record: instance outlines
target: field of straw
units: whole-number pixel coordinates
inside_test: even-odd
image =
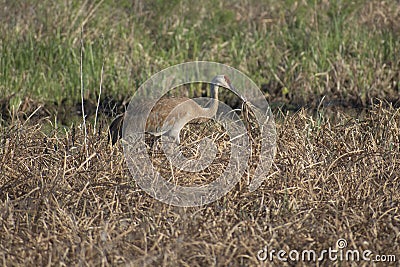
[[[0,20],[4,26],[1,30],[0,57],[0,266],[316,266],[399,266],[400,258],[400,9],[396,1],[273,1],[234,1],[230,3],[208,0],[203,6],[177,1],[123,1],[117,6],[111,1],[7,1],[1,2]],[[144,192],[132,177],[125,160],[121,140],[114,145],[109,142],[109,124],[116,114],[122,112],[135,90],[151,75],[171,65],[192,60],[207,60],[225,63],[244,72],[258,84],[271,105],[276,125],[276,154],[267,178],[256,191],[249,193],[248,186],[253,178],[253,165],[230,192],[216,201],[199,207],[178,207],[162,203]],[[195,157],[196,138],[202,134],[212,137],[217,145],[217,157],[203,173],[182,173],[169,167],[155,142],[148,151],[156,168],[179,184],[187,186],[209,183],[225,169],[230,142],[211,121],[185,127],[181,134],[185,155]],[[257,137],[257,125],[249,125],[249,134]],[[252,160],[259,158],[256,144]],[[204,94],[195,90],[192,95]]]

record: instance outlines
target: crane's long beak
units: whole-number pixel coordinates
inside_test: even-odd
[[[236,89],[233,85],[230,85],[230,87],[231,91],[237,95],[242,101],[247,102],[247,100],[245,96],[243,95],[237,90]]]

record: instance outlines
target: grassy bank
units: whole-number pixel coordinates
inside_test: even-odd
[[[97,103],[101,77],[103,90],[102,100],[113,99],[120,103],[131,95],[150,76],[166,67],[183,62],[198,60],[218,61],[239,69],[251,78],[262,88],[270,102],[280,102],[297,106],[310,105],[325,96],[325,102],[334,101],[353,106],[368,106],[374,96],[396,102],[399,94],[400,53],[399,48],[399,6],[393,1],[353,1],[349,3],[340,1],[266,1],[262,3],[255,1],[239,1],[228,3],[207,0],[203,5],[178,1],[123,1],[116,4],[107,0],[94,2],[34,1],[5,1],[1,13],[2,24],[0,92],[3,98],[14,94],[5,106],[16,106],[26,98],[47,103],[51,108],[56,104],[70,108],[81,101],[81,59],[84,96],[90,102]]]

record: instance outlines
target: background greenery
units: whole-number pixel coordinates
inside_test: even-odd
[[[139,1],[19,1],[2,0],[0,12],[1,27],[0,60],[0,97],[4,99],[3,107],[19,107],[26,98],[45,103],[49,106],[62,105],[68,110],[80,102],[81,83],[80,74],[81,48],[83,44],[82,67],[85,99],[96,104],[100,85],[101,70],[104,63],[102,102],[112,98],[119,105],[131,95],[150,76],[166,67],[183,62],[197,60],[217,61],[239,69],[251,78],[263,89],[269,102],[274,102],[304,106],[318,103],[324,95],[326,103],[338,103],[343,106],[368,106],[376,96],[398,104],[399,92],[400,53],[399,48],[400,21],[399,6],[396,1],[318,1],[314,0],[256,1],[223,1],[209,0],[201,3],[197,1],[161,0]]]

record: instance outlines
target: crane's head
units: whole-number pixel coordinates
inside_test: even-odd
[[[212,86],[215,86],[216,88],[220,87],[224,87],[225,88],[234,90],[229,79],[226,75],[216,75],[211,82]]]
[[[228,89],[230,90],[238,96],[244,101],[246,102],[247,101],[245,97],[238,91],[233,87],[229,78],[225,75],[216,75],[211,82],[211,89],[213,93],[217,93],[219,87],[223,87]]]

